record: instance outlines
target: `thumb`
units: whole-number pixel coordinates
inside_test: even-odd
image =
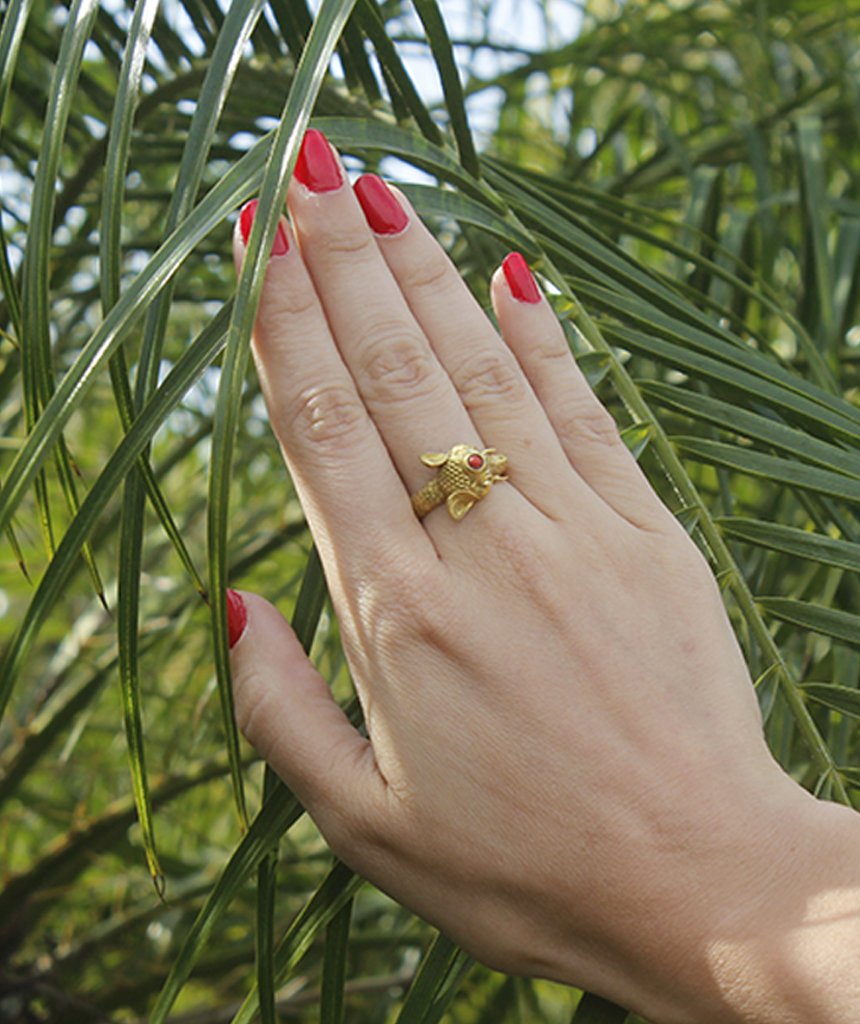
[[[242,733],[300,800],[334,848],[337,836],[350,845],[352,832],[365,830],[382,811],[385,783],[378,770],[370,741],[359,734],[332,696],[327,683],[312,664],[285,618],[268,602],[256,595],[230,590],[227,595],[233,691],[237,723]]]

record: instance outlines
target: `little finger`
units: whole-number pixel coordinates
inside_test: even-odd
[[[614,419],[595,396],[573,357],[563,331],[551,307],[539,290],[525,261],[519,253],[510,253],[493,278],[490,293],[504,340],[516,357],[539,399],[571,464],[579,475],[608,506],[633,525],[647,529],[657,529],[674,520],[657,496],[621,437]]]

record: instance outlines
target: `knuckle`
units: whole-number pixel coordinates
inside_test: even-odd
[[[575,370],[576,364],[571,349],[561,329],[544,332],[539,332],[529,339],[529,354],[535,361],[545,364],[546,372],[557,372],[569,375]]]
[[[457,387],[464,401],[473,406],[486,401],[496,401],[500,399],[508,401],[518,401],[525,395],[525,381],[514,360],[501,353],[483,352],[461,364],[454,376]]]
[[[430,291],[435,297],[440,286],[444,283],[450,272],[451,267],[445,256],[440,252],[434,251],[432,255],[422,254],[422,258],[412,263],[408,267],[401,269],[399,275],[402,288],[414,291]]]
[[[554,602],[557,586],[556,575],[553,564],[552,549],[537,530],[527,531],[510,522],[494,521],[487,529],[486,544],[493,553],[494,573],[501,571],[515,579],[518,588],[537,606],[543,607]]]
[[[324,245],[326,254],[336,262],[344,261],[351,265],[357,258],[372,254],[376,249],[376,244],[374,240],[366,230],[343,230],[326,234]]]
[[[335,382],[306,387],[297,393],[293,399],[285,403],[282,415],[282,426],[287,434],[296,435],[317,446],[325,448],[334,445],[341,447],[345,439],[350,438],[361,425],[365,417],[364,410],[354,392],[347,386]]]
[[[311,316],[319,317],[317,293],[310,287],[288,287],[277,289],[270,289],[260,314],[263,326],[275,331],[283,325],[284,320],[300,320]]]
[[[440,599],[440,595],[449,595],[449,582],[441,571],[438,563],[432,564],[417,561],[406,556],[400,563],[401,570],[384,582],[384,606],[386,610],[379,631],[381,642],[391,649],[411,650],[417,640],[432,644],[450,635],[453,601]]]
[[[359,369],[361,377],[371,389],[374,398],[392,397],[413,399],[418,395],[432,393],[439,386],[439,375],[428,346],[398,323],[378,325],[373,332],[373,340],[359,346],[362,356]]]
[[[559,418],[559,432],[563,437],[593,441],[603,445],[615,447],[623,444],[616,422],[609,412],[592,396],[588,395],[585,400],[579,400],[570,407],[561,411]]]

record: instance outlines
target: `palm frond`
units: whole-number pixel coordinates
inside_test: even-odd
[[[356,723],[361,719],[302,514],[268,433],[246,356],[266,259],[302,133],[312,117],[357,167],[403,169],[403,187],[485,303],[489,275],[512,245],[525,253],[550,291],[580,364],[655,486],[710,559],[751,667],[774,755],[814,793],[858,805],[858,575],[860,567],[860,334],[860,224],[856,63],[845,52],[859,19],[845,4],[793,0],[776,9],[729,0],[706,4],[637,0],[578,4],[576,33],[558,32],[551,7],[522,0],[549,29],[535,49],[500,29],[496,2],[471,6],[467,26],[440,0],[421,0],[416,12],[397,2],[325,0],[315,15],[304,0],[111,4],[6,0],[0,22],[0,523],[11,566],[0,587],[0,799],[8,827],[0,832],[7,884],[0,898],[0,950],[14,958],[15,1007],[62,1022],[90,1017],[167,1022],[179,1000],[241,1022],[288,1007],[301,1020],[368,1022],[625,1020],[626,1012],[594,997],[488,972],[330,858],[290,792],[243,761],[230,705],[224,591],[228,583],[261,590],[291,609],[296,630]],[[262,198],[237,290],[228,256],[231,218],[252,194]],[[442,90],[430,97],[411,58],[420,50]],[[143,866],[167,879],[169,904],[160,904]],[[239,837],[229,794],[248,830]]]

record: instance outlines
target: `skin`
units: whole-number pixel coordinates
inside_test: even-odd
[[[847,1024],[860,1018],[860,872],[858,815],[844,808],[818,803],[785,776],[766,748],[750,679],[711,573],[701,553],[654,493],[574,363],[549,304],[514,299],[501,271],[491,281],[499,336],[445,255],[399,192],[410,223],[398,235],[374,236],[348,183],[318,195],[294,179],[288,197],[290,251],[270,258],[254,339],[254,356],[274,429],[320,552],[370,739],[352,729],[277,609],[256,595],[244,594],[249,621],[231,654],[238,725],[301,800],[338,857],[493,967],[584,986],[661,1023]],[[446,450],[461,441],[507,454],[510,474],[458,524],[441,507],[418,521],[408,497],[429,479],[419,453]],[[234,255],[240,266],[245,250],[237,228]]]

